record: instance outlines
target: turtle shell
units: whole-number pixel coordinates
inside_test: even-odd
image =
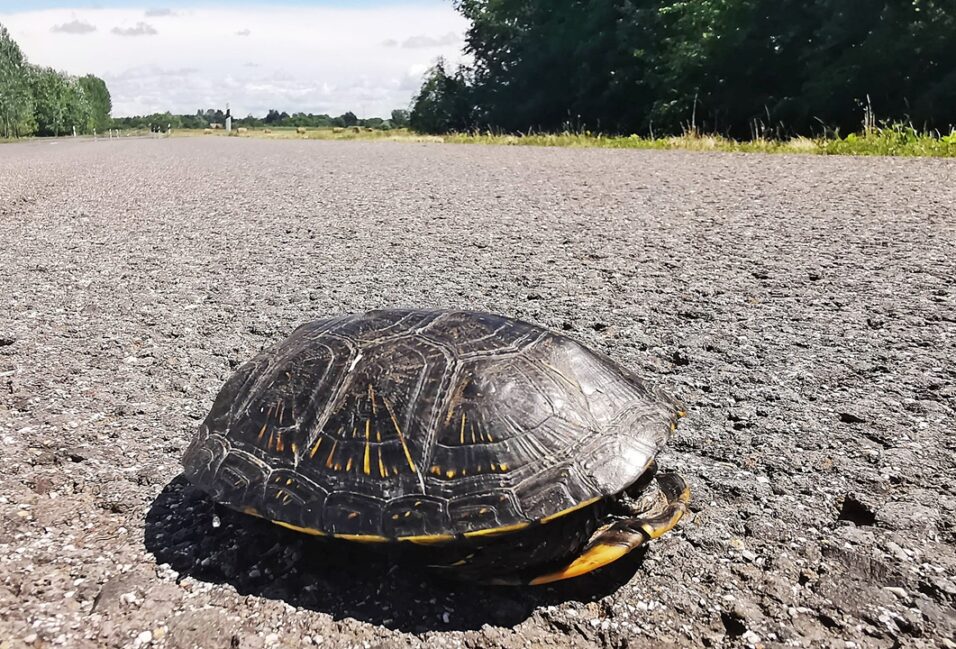
[[[307,532],[364,541],[411,540],[433,541],[517,530],[533,522],[551,519],[620,492],[635,481],[668,438],[678,414],[678,404],[608,358],[568,338],[522,321],[486,313],[430,310],[381,310],[312,322],[299,327],[288,338],[241,366],[223,387],[183,459],[186,477],[222,504]]]

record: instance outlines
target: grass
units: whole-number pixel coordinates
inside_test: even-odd
[[[783,140],[761,138],[745,141],[739,141],[716,135],[707,135],[691,132],[680,136],[649,138],[638,136],[612,136],[589,132],[546,134],[511,135],[488,133],[462,133],[439,136],[418,134],[405,129],[394,129],[389,131],[349,128],[308,128],[302,134],[294,127],[250,128],[241,133],[234,129],[230,136],[276,139],[387,141],[561,147],[676,150],[731,152],[786,153],[829,155],[956,157],[956,129],[948,135],[917,130],[906,124],[885,124],[881,126],[867,124],[862,133],[852,133],[844,137],[839,136],[814,138],[799,137]],[[173,137],[228,137],[224,130],[173,129]],[[123,135],[148,135],[148,131],[124,132]]]
[[[759,139],[739,141],[720,136],[689,133],[680,136],[649,138],[637,136],[610,136],[588,133],[532,134],[518,136],[493,134],[457,134],[442,137],[444,142],[546,146],[705,151],[814,154],[823,155],[864,155],[889,156],[956,157],[956,131],[946,136],[935,133],[919,132],[909,125],[887,125],[868,129],[860,134],[850,134],[845,137],[815,138],[797,137],[785,140]]]
[[[956,157],[956,131],[946,136],[933,132],[920,132],[908,125],[897,124],[869,127],[861,133],[823,138],[796,137],[787,140],[759,139],[739,141],[720,136],[689,133],[679,136],[652,138],[637,136],[612,136],[587,132],[574,133],[511,135],[488,133],[463,133],[438,136],[420,135],[401,128],[388,131],[353,129],[308,128],[303,135],[291,127],[279,127],[270,129],[252,128],[242,133],[234,132],[236,137],[260,137],[274,139],[344,140],[374,140],[529,146],[708,151],[733,152],[788,153],[831,155],[852,155]],[[220,130],[207,131],[182,129],[174,130],[173,136],[202,136],[225,137],[226,133]]]

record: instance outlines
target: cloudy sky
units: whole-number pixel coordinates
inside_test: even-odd
[[[462,38],[468,23],[455,12],[449,0],[285,0],[274,5],[243,0],[189,3],[173,0],[152,4],[115,0],[87,3],[80,0],[0,0],[0,23],[7,27],[31,63],[53,67],[77,75],[92,73],[105,79],[111,92],[114,117],[170,110],[175,113],[191,113],[201,108],[224,108],[227,101],[236,115],[263,115],[271,108],[338,115],[350,109],[361,117],[387,116],[393,108],[407,107],[427,67],[441,55],[453,63],[462,59]]]

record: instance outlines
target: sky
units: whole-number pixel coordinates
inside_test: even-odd
[[[230,107],[234,115],[265,115],[269,109],[339,115],[350,109],[360,117],[388,117],[393,108],[407,108],[429,66],[440,56],[453,63],[462,62],[463,35],[469,24],[454,10],[450,0],[287,0],[274,4],[244,0],[203,2],[101,0],[95,3],[78,0],[0,0],[0,24],[6,26],[31,63],[55,68],[74,75],[93,74],[104,79],[111,93],[114,117],[158,112],[193,113],[198,109]]]

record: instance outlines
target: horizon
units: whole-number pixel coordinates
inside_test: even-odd
[[[0,24],[6,26],[30,63],[78,75],[92,74],[104,79],[110,91],[114,118],[158,113],[193,114],[198,110],[231,108],[233,115],[263,117],[271,110],[336,115],[351,111],[360,118],[387,117],[393,109],[407,109],[427,70],[440,56],[453,63],[463,61],[462,46],[467,23],[448,3],[434,0],[366,1],[354,3],[289,0],[271,7],[257,1],[186,3],[99,2],[91,3],[51,1],[34,3],[0,2]]]

